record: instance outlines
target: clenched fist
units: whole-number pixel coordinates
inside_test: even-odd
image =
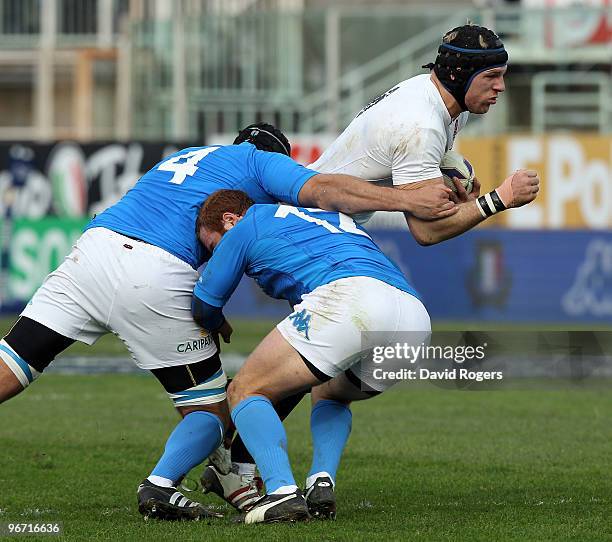
[[[416,217],[423,220],[434,220],[447,217],[456,213],[459,209],[451,198],[454,194],[452,190],[445,185],[442,181],[438,182],[428,181],[416,187],[414,187],[408,184],[401,187],[409,192],[410,196],[409,205],[409,212]]]
[[[511,208],[520,207],[529,203],[535,199],[539,190],[539,179],[538,174],[535,170],[521,169],[515,172],[510,176],[506,178],[500,186],[496,190],[501,200],[507,208]]]

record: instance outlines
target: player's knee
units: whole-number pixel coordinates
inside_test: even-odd
[[[3,363],[8,373],[12,373],[23,390],[28,387],[41,373],[30,364],[4,339],[0,341],[0,359]],[[7,385],[5,390],[3,386],[3,392],[4,397],[0,396],[0,401],[4,400],[22,390],[13,388],[14,386]]]
[[[227,389],[227,395],[228,401],[230,408],[234,408],[238,403],[246,397],[246,391],[241,384],[241,378],[238,376],[233,379],[229,385]]]
[[[218,417],[222,424],[224,432],[228,429],[230,422],[229,410],[226,399],[217,403],[205,405],[197,405],[177,407],[178,411],[183,418],[190,414],[190,413],[202,411],[211,413]]]
[[[249,397],[256,396],[261,396],[270,400],[273,404],[277,404],[284,396],[269,388],[251,384],[248,380],[236,377],[229,386],[227,392],[230,409],[234,408],[241,402]]]
[[[267,397],[272,401],[274,398],[250,383],[249,379],[243,378],[239,373],[232,381],[227,390],[230,408],[234,408],[239,403],[248,397],[254,395],[263,395]]]

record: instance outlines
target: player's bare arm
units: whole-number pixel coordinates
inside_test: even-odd
[[[375,211],[393,211],[408,212],[424,220],[430,220],[444,218],[454,215],[457,211],[455,203],[451,199],[452,190],[445,186],[443,182],[439,183],[428,183],[416,189],[399,193],[393,188],[377,186],[353,176],[341,174],[319,174],[312,177],[301,190],[299,196],[300,205],[351,214]]]
[[[494,214],[510,208],[520,207],[529,203],[535,199],[539,190],[539,178],[537,172],[533,170],[519,170],[512,175],[505,179],[497,189],[485,195],[470,199],[461,186],[457,188],[464,191],[459,193],[459,198],[468,200],[457,205],[458,210],[453,216],[433,221],[423,221],[409,214],[405,215],[410,231],[419,244],[426,246],[438,243],[456,236],[472,228]]]

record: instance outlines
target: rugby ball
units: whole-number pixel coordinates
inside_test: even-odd
[[[455,192],[457,191],[452,179],[455,177],[461,180],[462,184],[469,194],[473,188],[473,181],[475,176],[473,168],[469,161],[456,151],[450,150],[443,155],[440,165],[440,168],[445,184]]]

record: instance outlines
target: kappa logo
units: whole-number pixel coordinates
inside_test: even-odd
[[[561,300],[562,306],[566,313],[573,315],[586,315],[605,316],[612,315],[612,242],[607,242],[602,239],[597,239],[590,242],[587,247],[584,261],[578,267],[574,283]]]
[[[301,310],[303,311],[293,313],[288,317],[292,322],[293,325],[299,333],[303,333],[306,339],[310,341],[308,333],[311,319],[311,315],[307,313],[306,309]]]

